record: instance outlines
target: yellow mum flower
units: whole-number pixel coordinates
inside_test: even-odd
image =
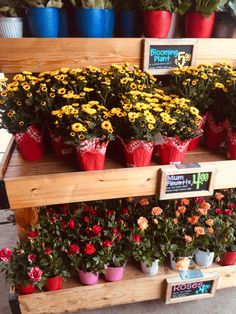
[[[30,89],[30,85],[26,84],[28,85],[24,85],[23,88],[26,92],[27,91]]]
[[[146,115],[146,120],[147,122],[152,124],[156,123],[156,121],[155,117],[151,116],[153,115],[148,115],[147,117]]]
[[[84,89],[83,87],[83,91],[86,92],[91,92],[95,90],[93,88],[89,88],[85,87]]]
[[[90,115],[93,115],[97,113],[97,110],[93,108],[90,107],[92,106],[86,105],[82,105],[81,107],[82,111],[83,111]]]
[[[148,129],[153,130],[154,129],[154,125],[150,123],[148,123]]]
[[[196,108],[192,106],[191,106],[189,110],[190,110],[190,113],[194,115],[198,115],[199,114],[199,110]]]
[[[23,126],[24,125],[24,121],[20,121],[19,124],[19,126]]]
[[[7,116],[11,118],[15,113],[14,111],[9,111],[7,114]]]
[[[109,120],[104,120],[106,121],[103,121],[101,125],[102,129],[107,130],[107,131],[112,130],[113,133],[113,128]]]
[[[71,125],[72,132],[73,131],[77,133],[78,132],[85,132],[88,130],[80,123],[75,123]]]
[[[132,110],[133,105],[131,104],[124,104],[123,107],[123,109],[129,111],[131,108]]]
[[[65,94],[66,93],[66,89],[65,88],[62,88],[58,89],[57,93],[60,94]]]

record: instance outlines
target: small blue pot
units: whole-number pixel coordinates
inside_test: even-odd
[[[104,21],[104,32],[103,37],[108,38],[114,37],[113,36],[114,29],[115,23],[115,10],[109,9],[104,9],[104,16],[105,14]]]
[[[79,36],[84,37],[95,38],[99,38],[103,37],[104,33],[104,26],[105,18],[104,11],[103,9],[87,8],[79,8],[81,9],[76,9],[75,15],[76,23],[76,30]]]
[[[60,9],[59,12],[59,30],[58,37],[69,37],[69,28],[68,13],[66,9]]]
[[[122,37],[140,37],[142,32],[142,17],[141,12],[133,10],[122,10],[119,12],[118,21],[118,27],[119,35]]]
[[[32,35],[33,37],[52,38],[58,37],[59,25],[59,10],[56,8],[33,8],[29,9],[27,14],[28,18],[29,27]]]

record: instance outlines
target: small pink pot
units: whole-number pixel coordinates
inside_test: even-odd
[[[112,267],[108,266],[104,275],[105,276],[105,280],[108,281],[113,282],[122,280],[124,273],[124,268],[123,266],[119,267]]]
[[[99,276],[99,273],[97,272],[93,273],[95,272],[85,272],[81,270],[78,271],[79,278],[81,283],[85,285],[93,285],[97,284]]]

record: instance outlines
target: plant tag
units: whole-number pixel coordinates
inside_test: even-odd
[[[161,134],[162,133],[156,133],[154,136],[154,145],[160,145],[164,143],[164,140]]]
[[[203,272],[200,270],[181,270],[183,271],[179,271],[179,274],[182,280],[192,279],[199,278],[203,278],[204,276]]]

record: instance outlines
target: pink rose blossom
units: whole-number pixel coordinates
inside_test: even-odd
[[[33,280],[34,281],[40,281],[42,276],[43,272],[39,267],[32,267],[30,271],[28,273],[29,278]]]
[[[0,260],[4,262],[5,263],[9,262],[13,254],[13,252],[8,248],[2,248],[4,249],[0,250]]]
[[[30,263],[34,263],[36,259],[36,255],[34,254],[29,254],[27,258]]]

